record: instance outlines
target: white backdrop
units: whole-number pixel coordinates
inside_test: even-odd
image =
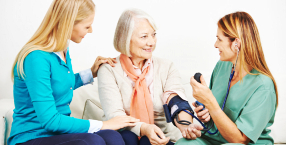
[[[115,57],[119,55],[115,50],[113,46],[113,37],[117,22],[119,17],[124,10],[128,8],[138,8],[144,10],[153,17],[159,28],[157,35],[158,40],[156,49],[153,55],[172,60],[180,71],[184,79],[184,84],[189,83],[189,78],[196,72],[202,72],[206,78],[210,77],[212,70],[219,59],[218,51],[213,47],[216,40],[217,20],[227,14],[237,11],[244,11],[249,13],[255,21],[258,27],[266,60],[277,82],[280,99],[280,107],[278,107],[277,113],[283,121],[278,121],[272,126],[278,128],[283,126],[285,131],[286,108],[278,109],[286,105],[285,101],[286,89],[286,55],[286,44],[286,0],[242,0],[237,1],[229,0],[222,0],[218,1],[210,0],[201,1],[181,0],[94,0],[96,7],[96,13],[93,25],[93,33],[86,36],[80,44],[70,43],[70,50],[73,66],[75,72],[91,67],[96,57],[100,55],[106,57]],[[10,77],[11,68],[16,55],[23,46],[37,29],[50,5],[51,0],[0,0],[0,70],[0,98],[12,98],[13,86]]]

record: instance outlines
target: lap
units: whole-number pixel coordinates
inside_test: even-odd
[[[123,140],[124,140],[126,145],[151,145],[151,144],[147,136],[144,136],[140,138],[140,141],[138,137],[135,133],[134,133],[128,130],[123,130],[125,131],[121,131],[120,133],[122,136]],[[174,145],[174,142],[173,144],[170,140],[167,144],[168,145]]]
[[[198,138],[194,140],[190,140],[183,138],[182,138],[178,140],[175,145],[212,145],[210,142],[205,139],[201,138]]]
[[[111,130],[102,130],[93,134],[89,133],[81,133],[69,134],[55,135],[55,136],[39,138],[31,140],[21,144],[19,145],[123,145],[125,144],[121,136],[117,131]]]
[[[98,135],[97,134],[83,133],[74,133],[76,134],[71,134],[55,135],[55,136],[39,138],[31,140],[21,144],[19,145],[60,145],[90,145],[95,144],[102,145],[106,145],[104,140]]]

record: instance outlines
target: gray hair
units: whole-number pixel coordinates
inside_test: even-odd
[[[125,10],[121,15],[118,21],[114,37],[114,46],[117,51],[128,56],[129,57],[131,57],[130,50],[130,44],[131,38],[134,28],[135,22],[135,18],[142,18],[147,20],[155,31],[157,28],[154,21],[151,16],[148,15],[148,14],[141,10],[137,9],[127,9],[129,10]]]

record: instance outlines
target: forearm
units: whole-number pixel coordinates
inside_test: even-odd
[[[190,122],[193,123],[193,119],[192,116],[187,113],[183,111],[182,111],[178,114],[179,120],[185,120]],[[168,98],[167,102],[168,104],[170,100],[178,94],[172,93],[174,94],[171,94]],[[177,126],[178,127],[183,125],[179,124],[175,121],[175,122]]]
[[[228,142],[233,143],[241,143],[245,144],[249,142],[249,139],[238,129],[236,125],[222,110],[216,100],[213,101],[205,107],[209,110],[209,112],[212,117],[212,119],[217,127],[220,133]]]

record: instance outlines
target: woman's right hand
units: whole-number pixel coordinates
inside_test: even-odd
[[[153,124],[149,124],[143,123],[141,126],[140,130],[141,134],[141,136],[147,136],[149,140],[152,145],[165,145],[169,142],[170,138],[169,137],[165,137],[165,136],[161,129],[155,125]]]
[[[141,120],[128,116],[117,116],[107,121],[103,121],[103,125],[101,129],[102,130],[107,129],[116,130],[126,127],[130,126],[131,127],[135,126],[137,121],[138,122]]]
[[[194,101],[192,104],[195,108],[194,111],[196,112],[198,119],[202,122],[206,123],[210,121],[210,115],[208,110],[206,107],[203,111],[202,108],[203,110],[203,106],[198,106],[197,108]]]

